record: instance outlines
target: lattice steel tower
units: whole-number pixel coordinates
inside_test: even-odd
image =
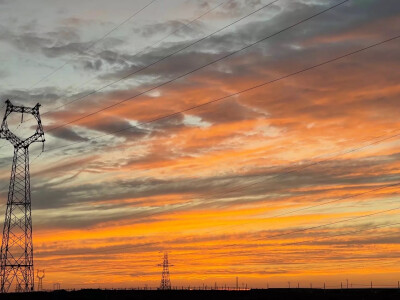
[[[30,188],[29,159],[29,145],[34,142],[40,142],[45,143],[44,134],[39,112],[40,103],[32,108],[21,106],[14,106],[8,99],[6,102],[6,110],[0,130],[0,138],[8,140],[14,147],[14,152],[4,225],[0,257],[1,292],[8,292],[12,286],[15,287],[15,291],[25,292],[34,290],[33,246],[32,241],[31,195]],[[22,120],[24,114],[31,114],[37,120],[37,127],[35,133],[31,136],[23,140],[9,130],[7,122],[7,117],[12,113],[22,113]]]
[[[158,266],[163,266],[162,275],[160,287],[159,289],[162,290],[170,290],[171,288],[170,276],[169,271],[169,267],[174,265],[168,263],[168,254],[166,251],[164,254],[163,264],[159,264]]]
[[[43,279],[45,276],[45,270],[40,270],[38,269],[37,271],[38,285],[37,291],[42,291],[43,289]]]

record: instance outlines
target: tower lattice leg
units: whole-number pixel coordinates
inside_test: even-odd
[[[6,292],[11,291],[14,286],[16,291],[28,292],[34,289],[33,249],[32,236],[31,202],[30,187],[29,162],[29,152],[28,147],[24,148],[19,148],[15,147],[14,153],[10,183],[8,197],[2,241],[1,252],[1,292]]]

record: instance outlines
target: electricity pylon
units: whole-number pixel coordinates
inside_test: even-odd
[[[162,290],[171,290],[171,285],[169,273],[169,267],[174,265],[168,263],[168,254],[166,251],[164,254],[163,264],[159,264],[158,266],[163,266],[162,275],[160,287],[159,289]]]
[[[37,271],[38,285],[37,291],[42,291],[43,289],[43,279],[45,276],[45,270],[40,270],[38,269]]]
[[[34,291],[34,278],[33,255],[32,233],[31,200],[29,162],[29,145],[35,142],[40,142],[45,143],[44,134],[39,112],[40,103],[32,108],[21,106],[15,106],[8,99],[6,109],[0,131],[0,138],[8,140],[14,147],[14,154],[12,166],[5,219],[0,256],[0,270],[1,280],[0,291],[4,293],[9,291],[11,286],[14,285],[16,291],[21,292]],[[37,127],[35,133],[31,136],[23,140],[9,130],[7,122],[7,117],[12,113],[22,113],[22,120],[24,114],[31,114],[37,120]]]

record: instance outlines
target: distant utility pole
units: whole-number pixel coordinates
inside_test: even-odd
[[[29,145],[35,142],[41,142],[44,144],[44,134],[39,112],[40,103],[32,108],[21,106],[15,106],[7,99],[5,113],[0,130],[0,138],[8,140],[14,147],[14,152],[5,218],[0,255],[0,272],[1,280],[0,291],[4,293],[9,291],[11,286],[15,286],[15,291],[20,292],[28,292],[34,290],[34,278],[33,255],[32,233],[31,200],[29,162]],[[23,140],[8,129],[7,118],[11,113],[22,113],[21,122],[23,118],[24,113],[33,115],[37,122],[36,131],[29,137]]]
[[[37,271],[38,285],[37,291],[42,291],[43,289],[43,279],[45,276],[45,270],[40,270],[38,269]]]
[[[236,290],[240,289],[239,288],[239,281],[237,276],[236,278]]]
[[[171,264],[169,264],[168,259],[168,254],[166,251],[164,254],[163,264],[159,264],[158,266],[162,266],[163,270],[162,271],[162,275],[160,287],[159,289],[162,290],[171,290],[171,285],[169,269],[170,266],[174,266]]]
[[[60,284],[61,283],[54,283],[53,286],[53,290],[60,290],[61,289]]]

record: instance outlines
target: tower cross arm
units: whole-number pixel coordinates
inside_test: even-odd
[[[38,132],[36,133],[22,142],[20,146],[21,148],[25,148],[27,147],[34,142],[38,141],[39,139],[39,142],[44,142],[43,133],[40,133]],[[42,139],[39,138],[41,138],[42,136]]]
[[[23,113],[32,114],[39,113],[40,103],[38,103],[33,107],[27,107],[23,106],[13,105],[9,99],[8,98],[5,102],[7,106],[6,113],[7,115],[11,113],[12,112]]]
[[[0,137],[1,139],[5,139],[9,141],[15,147],[22,143],[21,142],[20,138],[19,138],[7,128],[3,128],[3,125],[0,130]]]
[[[44,136],[44,132],[39,113],[40,104],[38,103],[33,107],[28,107],[13,105],[9,99],[6,102],[7,105],[5,114],[0,130],[0,138],[8,140],[14,147],[19,148],[27,148],[31,143],[36,142],[45,142]],[[7,118],[12,112],[23,113],[21,114],[27,113],[33,115],[37,122],[37,127],[35,133],[31,136],[23,140],[22,140],[12,132],[9,130],[7,122]]]

